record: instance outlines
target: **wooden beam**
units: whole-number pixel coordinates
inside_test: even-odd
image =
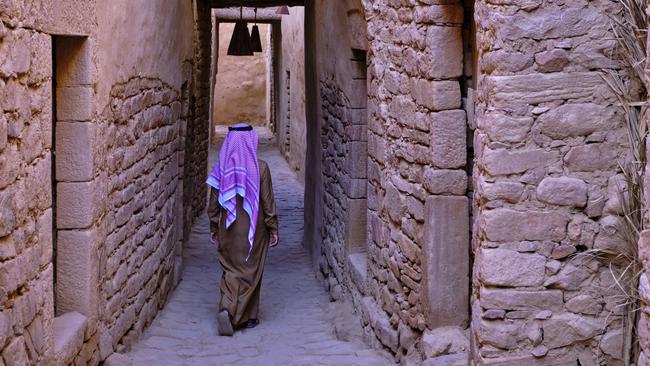
[[[215,9],[216,20],[220,22],[233,22],[240,19],[240,8],[234,8],[220,9]],[[279,22],[282,20],[282,16],[275,13],[275,9],[258,9],[257,18],[258,23],[266,23]],[[243,8],[243,20],[253,22],[255,18],[254,10],[251,8]]]
[[[260,8],[269,7],[273,7],[285,5],[290,6],[304,6],[305,0],[210,0],[212,8],[223,8],[244,6],[245,7],[255,7]]]

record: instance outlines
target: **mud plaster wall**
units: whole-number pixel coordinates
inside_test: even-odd
[[[304,28],[304,7],[290,7],[290,15],[282,16],[281,29],[282,44],[278,70],[279,71],[278,80],[279,105],[276,124],[276,131],[279,147],[284,154],[291,167],[297,171],[300,177],[304,177],[305,169],[306,135],[305,95]]]
[[[217,71],[215,86],[214,101],[213,124],[218,125],[226,125],[244,121],[256,126],[268,125],[269,119],[266,102],[267,84],[267,72],[268,54],[270,50],[269,36],[270,26],[266,24],[259,24],[263,52],[257,53],[253,56],[228,56],[227,51],[234,28],[234,23],[220,23],[219,28],[219,47]],[[249,32],[253,24],[249,23]]]

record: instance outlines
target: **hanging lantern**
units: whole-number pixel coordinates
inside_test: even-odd
[[[240,9],[240,20],[236,21],[235,26],[231,40],[229,46],[227,54],[233,56],[250,56],[254,55],[252,48],[251,39],[251,35],[249,34],[247,22],[243,21],[243,6]]]
[[[251,35],[251,43],[252,51],[255,52],[262,52],[262,46],[259,28],[256,22],[257,10],[257,8],[254,9],[255,17],[255,24],[252,28]]]
[[[281,6],[276,10],[276,14],[281,15],[288,15],[290,14],[289,9],[289,7],[285,5],[286,6]]]

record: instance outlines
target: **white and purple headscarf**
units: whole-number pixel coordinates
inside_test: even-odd
[[[218,161],[207,180],[207,184],[219,191],[218,203],[227,211],[226,228],[230,227],[237,217],[236,206],[236,195],[243,197],[243,207],[250,219],[250,225],[248,237],[250,247],[247,259],[252,250],[258,215],[260,186],[259,166],[257,156],[258,136],[251,126],[246,124],[238,124],[230,127],[221,149]]]

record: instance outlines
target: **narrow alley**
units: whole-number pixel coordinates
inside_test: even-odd
[[[648,0],[549,1],[529,0],[0,0],[0,366],[362,365],[441,366],[650,366],[650,181],[648,121],[650,77]],[[236,280],[246,288],[261,283],[261,311],[233,322],[257,327],[232,334],[224,308],[217,324],[221,274],[217,248],[210,242],[207,180],[221,189],[224,168],[212,174],[220,141],[228,127],[242,122],[262,132],[259,155],[269,162],[279,217],[279,247],[269,249],[265,270]],[[245,199],[264,198],[268,231],[248,230],[263,241],[278,231],[270,202],[268,169],[256,188],[252,135],[246,137]],[[239,238],[223,249],[246,244]],[[222,299],[235,298],[227,287]]]
[[[360,339],[353,342],[338,340],[334,332],[335,303],[329,304],[329,296],[315,278],[306,249],[301,244],[303,233],[303,187],[280,154],[277,147],[267,138],[259,151],[259,156],[270,164],[273,177],[280,224],[280,245],[269,251],[262,287],[261,308],[261,323],[257,328],[238,332],[232,337],[219,337],[217,330],[216,319],[221,271],[216,256],[216,252],[209,240],[209,223],[206,214],[197,219],[184,251],[183,279],[167,303],[130,354],[134,366],[157,365],[161,366],[262,365],[387,365],[392,363],[375,351],[369,350]],[[217,150],[210,149],[210,166],[217,157]]]

